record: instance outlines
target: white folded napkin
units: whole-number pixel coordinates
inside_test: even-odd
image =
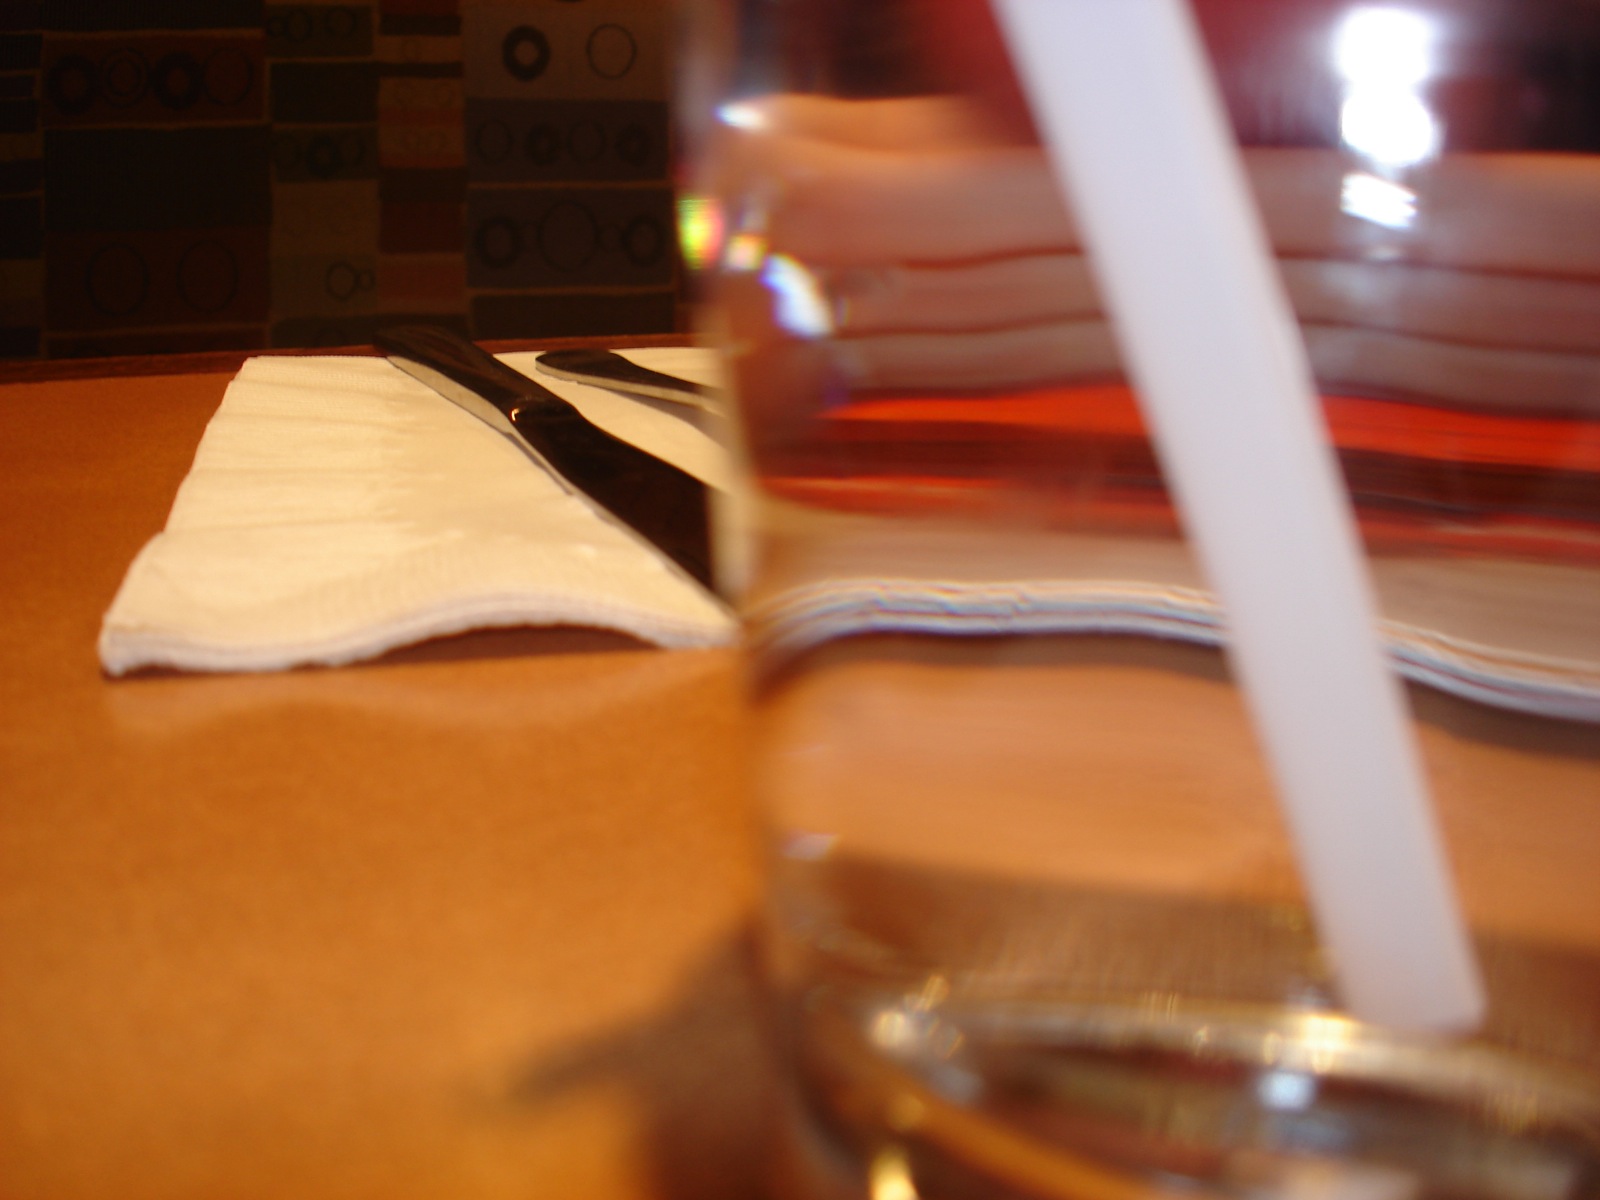
[[[867,515],[809,512],[803,518],[813,536],[804,546],[789,549],[783,589],[756,593],[748,602],[753,647],[787,657],[839,637],[875,632],[970,636],[1072,634],[1155,637],[1220,647],[1226,639],[1226,621],[1187,544],[1173,540],[993,526],[943,529],[938,537],[908,537],[904,524]],[[1403,678],[1495,707],[1572,720],[1600,722],[1600,570],[1588,566],[1425,555],[1372,557],[1369,564],[1382,615],[1379,628],[1394,668]]]
[[[137,556],[105,617],[99,644],[102,666],[114,676],[142,667],[244,671],[357,661],[424,639],[479,628],[518,625],[578,625],[618,630],[665,647],[709,646],[731,641],[737,625],[728,609],[646,545],[558,484],[509,441],[379,357],[268,357],[247,360],[208,427],[164,528]],[[714,416],[683,406],[634,401],[599,388],[540,378],[597,424],[716,486],[726,486],[729,467]],[[703,382],[715,382],[715,357],[708,351],[686,348],[628,352],[640,364]],[[508,363],[532,375],[534,354],[504,356]]]
[[[735,637],[733,614],[648,547],[560,486],[506,439],[379,357],[265,357],[249,360],[227,390],[162,531],[137,555],[103,623],[101,662],[113,676],[147,665],[197,670],[256,670],[357,661],[415,641],[477,628],[561,624],[615,629],[665,647],[715,646]],[[983,528],[960,546],[909,539],[902,521],[862,514],[807,512],[808,549],[790,548],[781,592],[758,589],[750,604],[761,643],[791,653],[832,638],[863,632],[1132,634],[1220,644],[1222,618],[1184,544],[1163,540]],[[1399,672],[1418,682],[1501,707],[1578,720],[1600,721],[1600,572],[1591,567],[1425,556],[1372,560],[1390,654]],[[568,399],[596,424],[721,488],[732,472],[719,417],[691,407],[630,397],[537,374],[532,353],[502,357]],[[719,382],[713,351],[678,348],[628,351],[638,364],[704,383]],[[1052,577],[1027,574],[1048,563]]]

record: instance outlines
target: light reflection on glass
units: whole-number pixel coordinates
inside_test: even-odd
[[[1323,1073],[1332,1070],[1350,1049],[1356,1040],[1357,1026],[1347,1018],[1314,1014],[1307,1014],[1299,1019],[1295,1043],[1306,1055],[1306,1064],[1312,1072]]]
[[[1401,89],[1360,87],[1351,91],[1341,108],[1340,121],[1341,137],[1346,146],[1368,156],[1382,166],[1399,167],[1414,165],[1432,156],[1439,149],[1440,131],[1433,113],[1417,93]]]
[[[730,102],[719,106],[716,110],[716,117],[722,124],[739,129],[758,130],[766,128],[768,124],[767,116],[760,108],[753,104],[737,102]]]
[[[1372,159],[1380,168],[1400,168],[1417,164],[1437,153],[1442,140],[1439,122],[1420,91],[1435,71],[1436,24],[1426,15],[1392,8],[1364,8],[1353,11],[1340,26],[1334,44],[1334,64],[1346,87],[1340,118],[1341,138],[1347,147]]]
[[[1364,172],[1352,172],[1343,178],[1341,192],[1341,208],[1343,212],[1388,228],[1406,229],[1414,223],[1417,215],[1417,194],[1409,188]]]
[[[887,1051],[905,1052],[917,1048],[922,1030],[922,1020],[899,1009],[890,1009],[879,1013],[873,1020],[869,1035],[874,1044]]]
[[[730,271],[749,272],[757,270],[766,259],[766,240],[763,235],[753,232],[741,232],[729,240],[722,264]]]
[[[1265,1107],[1281,1111],[1299,1111],[1308,1108],[1315,1099],[1317,1090],[1316,1077],[1302,1072],[1281,1070],[1270,1070],[1258,1076],[1256,1088],[1258,1098]]]
[[[801,264],[789,256],[779,254],[768,257],[761,271],[761,280],[774,295],[774,316],[779,325],[790,333],[807,338],[826,337],[834,331],[828,303],[814,276]]]
[[[1426,81],[1434,71],[1433,52],[1435,30],[1433,22],[1422,14],[1387,8],[1367,8],[1354,11],[1341,25],[1335,41],[1335,66],[1342,78],[1353,87],[1368,85],[1415,88]]]
[[[911,1170],[909,1159],[904,1149],[897,1146],[889,1146],[880,1150],[872,1159],[869,1169],[869,1193],[872,1200],[917,1200],[918,1196]]]
[[[687,264],[694,269],[704,269],[716,261],[721,252],[724,234],[724,223],[720,207],[713,198],[686,192],[677,200],[677,218],[679,241]]]

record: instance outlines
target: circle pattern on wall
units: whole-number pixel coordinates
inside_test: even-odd
[[[549,66],[551,55],[550,43],[543,32],[531,26],[523,25],[514,28],[507,33],[502,43],[502,59],[505,69],[514,77],[526,83],[541,76]]]

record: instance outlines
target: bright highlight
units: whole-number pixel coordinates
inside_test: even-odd
[[[750,130],[758,130],[765,129],[769,123],[767,116],[760,108],[753,104],[740,102],[730,102],[719,106],[716,110],[717,119],[723,124],[735,128]]]
[[[1399,167],[1414,165],[1434,155],[1440,144],[1440,127],[1426,104],[1414,92],[1385,88],[1357,88],[1349,94],[1341,110],[1341,136],[1345,145],[1384,166]]]
[[[1340,119],[1341,139],[1347,147],[1372,159],[1380,168],[1410,167],[1438,153],[1442,140],[1440,125],[1424,100],[1420,89],[1435,74],[1435,46],[1438,31],[1434,20],[1422,14],[1393,8],[1363,8],[1352,12],[1340,26],[1334,42],[1334,66],[1346,85]]]
[[[780,326],[792,334],[807,338],[826,337],[834,331],[828,304],[815,278],[805,267],[788,255],[768,256],[760,277],[773,294],[775,318]]]
[[[721,252],[724,234],[724,223],[720,207],[714,199],[706,196],[687,193],[678,198],[676,209],[679,241],[685,261],[694,270],[706,269],[715,263]]]
[[[1417,218],[1417,195],[1410,189],[1367,173],[1353,172],[1343,178],[1341,192],[1341,210],[1347,214],[1388,228],[1401,229],[1410,227]]]
[[[1367,8],[1353,11],[1340,27],[1334,46],[1334,65],[1345,82],[1356,86],[1375,85],[1414,87],[1426,81],[1434,70],[1433,51],[1436,33],[1433,21],[1419,13],[1387,8]]]

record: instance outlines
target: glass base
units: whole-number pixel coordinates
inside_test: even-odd
[[[875,1200],[983,1196],[1082,1200],[1142,1196],[1314,1197],[1359,1200],[1571,1200],[1600,1196],[1600,1092],[1587,1076],[1474,1042],[1402,1039],[1325,1012],[1022,1002],[974,1006],[947,1002],[934,980],[919,993],[875,994],[852,985],[819,984],[794,1009],[793,1033],[799,1083],[781,1195],[800,1197],[869,1196]]]

